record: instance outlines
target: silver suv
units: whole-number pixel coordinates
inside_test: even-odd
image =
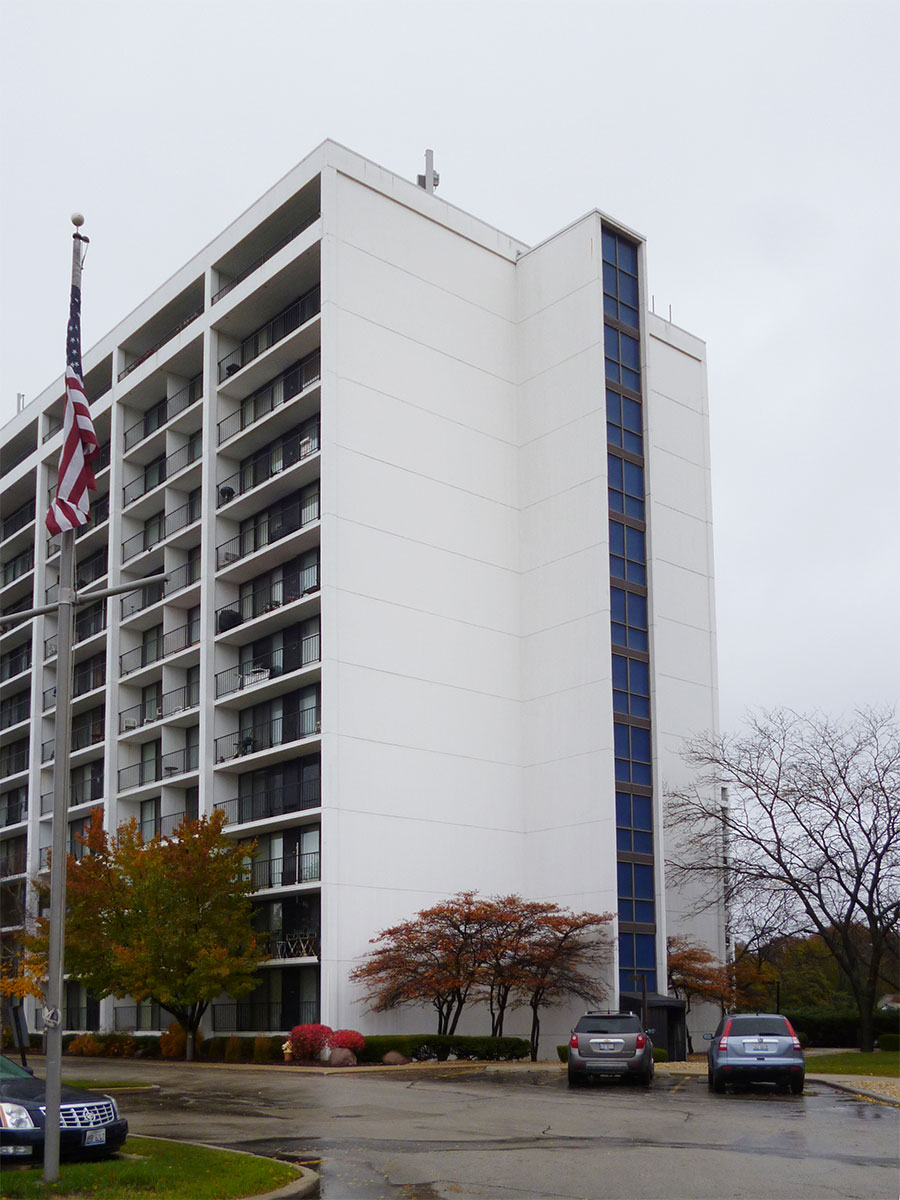
[[[649,1035],[653,1030],[643,1030],[640,1018],[629,1012],[611,1012],[589,1011],[579,1019],[571,1034],[568,1049],[568,1082],[570,1087],[578,1087],[592,1076],[622,1076],[636,1080],[645,1087],[651,1085],[654,1069],[653,1048]]]
[[[804,1091],[805,1061],[800,1042],[787,1018],[779,1014],[758,1013],[754,1014],[742,1013],[725,1015],[714,1034],[705,1034],[704,1038],[710,1042],[708,1050],[708,1081],[710,1089],[718,1093],[724,1092],[727,1084],[742,1081],[773,1081],[798,1096]]]

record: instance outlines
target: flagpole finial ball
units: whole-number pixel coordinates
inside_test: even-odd
[[[77,212],[72,214],[71,219],[72,224],[77,228],[82,226],[85,220],[84,216],[80,213]]]

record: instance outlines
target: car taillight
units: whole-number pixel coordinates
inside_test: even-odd
[[[640,1050],[644,1048],[646,1044],[646,1038],[643,1033],[639,1033],[636,1037],[636,1049]]]
[[[718,1048],[721,1050],[727,1050],[727,1045],[728,1035],[733,1021],[729,1019],[718,1042]]]
[[[571,1048],[577,1050],[578,1048],[578,1034],[574,1032],[571,1035],[569,1044]]]
[[[795,1050],[800,1050],[802,1049],[800,1041],[792,1027],[790,1022],[785,1017],[785,1021],[792,1040],[792,1045]]]

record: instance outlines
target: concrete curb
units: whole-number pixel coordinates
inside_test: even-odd
[[[900,1108],[900,1100],[881,1092],[868,1089],[856,1082],[847,1082],[830,1077],[815,1075],[807,1075],[807,1081],[824,1084],[835,1090],[864,1097],[890,1106]]]

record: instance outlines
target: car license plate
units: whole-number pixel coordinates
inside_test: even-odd
[[[84,1142],[84,1146],[98,1145],[105,1144],[106,1138],[106,1129],[90,1129],[85,1131]]]
[[[771,1052],[773,1048],[770,1044],[760,1039],[756,1043],[751,1049],[757,1054],[766,1054]]]
[[[616,1049],[616,1043],[611,1040],[599,1040],[598,1046],[601,1051],[612,1051]]]

